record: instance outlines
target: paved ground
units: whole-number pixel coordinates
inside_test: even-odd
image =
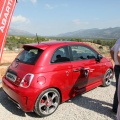
[[[0,120],[116,120],[116,115],[111,112],[113,97],[115,89],[115,81],[113,81],[111,86],[107,87],[98,87],[82,95],[78,95],[78,96],[66,102],[61,104],[55,112],[55,113],[47,117],[43,118],[41,118],[34,113],[26,113],[16,107],[14,103],[7,99],[7,95],[3,92],[2,88],[0,88]]]

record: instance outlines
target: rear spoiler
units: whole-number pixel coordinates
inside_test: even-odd
[[[8,32],[12,16],[17,2],[19,1],[17,0],[0,0],[0,62],[1,60],[1,59],[4,47],[6,40],[6,39]]]

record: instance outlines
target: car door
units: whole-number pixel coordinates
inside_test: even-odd
[[[68,47],[66,46],[62,47],[60,47],[57,49],[56,50],[54,53],[52,58],[51,61],[52,64],[51,69],[53,69],[52,82],[58,86],[58,89],[59,87],[63,95],[65,95],[66,98],[68,93],[69,94],[70,89],[71,89],[73,84],[72,77],[72,67],[70,57],[68,50]]]
[[[71,65],[72,63],[73,80],[75,84],[74,84],[73,88],[74,92],[78,93],[82,92],[81,93],[89,90],[99,85],[100,83],[101,85],[102,77],[103,77],[102,72],[102,63],[100,61],[96,61],[96,60],[98,53],[91,48],[87,46],[79,45],[72,45],[71,47],[70,45],[71,57],[72,55],[72,60]]]

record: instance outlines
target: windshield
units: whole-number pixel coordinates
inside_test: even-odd
[[[35,48],[27,47],[25,47],[23,51],[16,59],[18,62],[22,62],[28,64],[33,64],[34,65],[41,54],[42,54],[43,50]]]

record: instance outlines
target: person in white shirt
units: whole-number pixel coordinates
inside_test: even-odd
[[[119,38],[111,49],[110,52],[111,56],[114,61],[115,66],[114,64],[114,70],[116,82],[116,88],[113,101],[113,106],[112,111],[115,113],[117,113],[118,103],[118,85],[120,70],[120,38]]]

